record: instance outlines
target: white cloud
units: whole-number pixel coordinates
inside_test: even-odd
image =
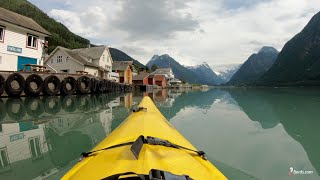
[[[106,1],[100,0],[95,1],[75,0],[68,0],[63,6],[59,0],[59,6],[52,6],[57,8],[48,10],[49,15],[66,25],[72,31],[91,40],[93,43],[109,45],[121,49],[126,50],[128,54],[145,64],[155,54],[168,54],[183,64],[190,65],[200,64],[205,61],[212,66],[223,64],[234,64],[243,63],[252,53],[256,52],[264,45],[273,46],[280,50],[288,40],[300,31],[320,8],[320,0],[257,0],[243,1],[217,0],[213,2],[209,0],[185,1],[181,0],[173,1],[138,0],[140,1],[124,0],[119,1],[113,0]],[[49,7],[43,7],[46,11]]]

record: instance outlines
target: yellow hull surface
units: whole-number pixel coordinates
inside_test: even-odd
[[[218,180],[227,179],[219,170],[208,161],[198,155],[197,153],[183,149],[168,147],[160,145],[144,144],[137,159],[131,150],[131,144],[105,150],[101,149],[115,145],[135,141],[141,134],[145,137],[150,136],[169,141],[174,144],[188,148],[193,150],[197,150],[194,146],[183,137],[166,119],[157,108],[149,97],[144,97],[138,107],[142,107],[146,109],[131,114],[125,121],[106,138],[91,151],[102,150],[93,153],[79,162],[63,176],[62,180],[103,179],[118,174],[129,172],[140,174],[148,175],[151,169],[161,170],[176,175],[188,175],[191,179],[202,180]],[[130,175],[123,175],[118,179],[124,179]]]

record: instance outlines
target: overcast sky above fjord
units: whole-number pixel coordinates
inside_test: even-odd
[[[168,54],[184,65],[195,65],[205,61],[213,67],[223,64],[234,64],[243,63],[252,53],[256,52],[263,46],[273,46],[280,51],[284,44],[304,27],[314,14],[320,11],[320,0],[197,0],[96,0],[92,1],[84,0],[29,0],[42,9],[50,16],[66,25],[71,31],[90,40],[94,44],[103,44],[123,50],[136,59],[146,64],[154,54]]]

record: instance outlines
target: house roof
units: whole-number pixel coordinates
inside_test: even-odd
[[[112,70],[124,71],[126,70],[128,66],[132,66],[132,61],[114,61],[112,66]]]
[[[172,68],[160,68],[158,69],[157,69],[153,72],[151,73],[154,74],[170,74],[172,70],[170,69]]]
[[[37,23],[32,19],[30,18],[19,14],[8,10],[3,8],[0,8],[0,20],[6,22],[19,26],[25,28],[41,33],[51,36],[51,34]]]
[[[107,47],[105,46],[96,46],[98,47],[82,48],[78,49],[74,49],[72,50],[73,52],[78,54],[82,56],[89,57],[94,60],[99,59],[100,59],[102,55]]]
[[[45,61],[46,63],[56,51],[58,49],[59,49],[65,53],[70,57],[82,64],[86,66],[94,67],[98,68],[103,71],[110,71],[100,66],[89,61],[89,59],[93,59],[92,57],[87,55],[87,54],[81,52],[80,49],[76,49],[72,50],[59,46],[57,46],[57,47],[49,56]],[[107,47],[103,46],[99,47],[101,48],[94,48],[96,49],[91,52],[97,52],[102,49],[104,49]],[[85,51],[87,52],[91,51],[89,50]],[[90,49],[88,48],[82,48],[85,49]],[[102,51],[101,56],[103,52],[104,51]]]
[[[76,52],[75,52],[72,50],[66,48],[60,47],[59,48],[71,57],[76,60],[82,64],[83,64],[87,66],[95,67],[99,68],[100,66],[97,65],[91,62],[90,62]]]
[[[141,73],[134,76],[133,75],[133,80],[142,80],[149,76],[149,73],[141,72]]]
[[[59,49],[68,55],[68,56],[82,64],[86,66],[93,67],[97,68],[103,71],[107,71],[107,70],[101,67],[100,66],[88,61],[87,59],[86,61],[86,58],[80,55],[76,52],[75,52],[72,50],[59,46],[50,54],[50,55],[46,61],[44,62],[47,62],[50,58],[51,54],[52,56],[56,50]]]

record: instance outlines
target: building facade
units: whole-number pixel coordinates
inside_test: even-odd
[[[174,79],[174,74],[171,68],[158,68],[160,69],[156,69],[154,72],[150,73],[154,75],[158,74],[160,75],[164,75],[169,82],[171,79]]]
[[[119,84],[120,80],[119,73],[115,72],[111,72],[110,75],[111,75],[111,79],[109,79],[115,82],[118,82]]]
[[[155,74],[154,77],[154,81],[155,81],[154,85],[158,85],[158,87],[165,88],[166,88],[167,84],[166,78],[165,75],[163,75]]]
[[[136,85],[149,85],[148,79],[149,73],[141,72],[139,72],[141,73],[134,76],[133,77],[133,84]]]
[[[119,75],[120,83],[131,84],[132,84],[132,80],[133,76],[132,71],[132,61],[114,61],[112,68],[112,71],[118,73],[119,73]]]
[[[72,50],[58,46],[47,58],[45,61],[45,65],[50,69],[55,72],[60,73],[64,73],[75,74],[79,71],[84,71],[91,75],[99,77],[105,79],[111,79],[112,65],[113,61],[108,47],[104,46],[95,47],[89,48],[74,49]]]
[[[43,56],[44,52],[45,38],[50,36],[50,33],[43,28],[33,20],[29,18],[5,9],[0,7],[0,71],[18,71],[23,69],[23,64],[34,64],[43,65]]]

